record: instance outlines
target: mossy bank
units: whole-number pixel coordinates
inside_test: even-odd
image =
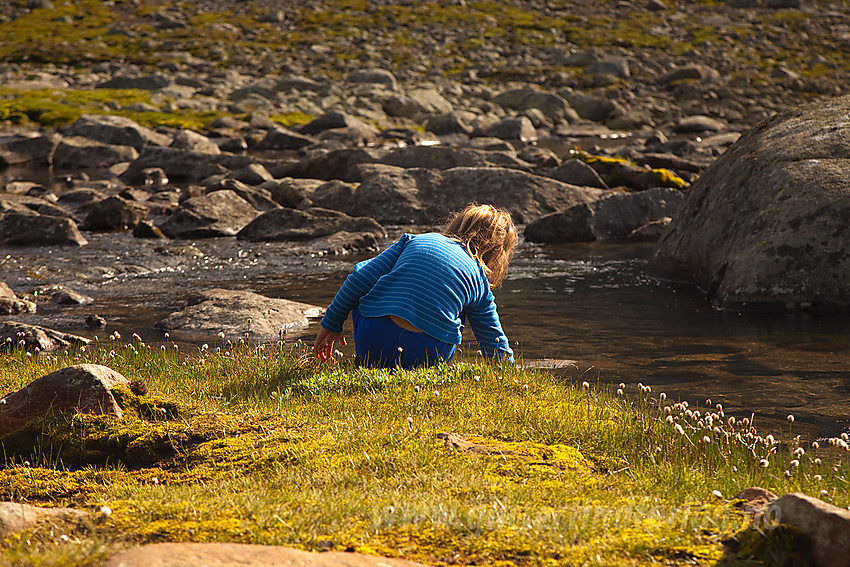
[[[0,559],[4,564],[95,565],[115,550],[152,541],[229,541],[292,546],[312,550],[331,547],[440,564],[561,565],[641,565],[677,563],[741,564],[794,542],[782,529],[778,538],[749,530],[750,521],[730,499],[741,488],[758,484],[779,493],[801,490],[843,506],[848,503],[844,452],[802,442],[791,429],[783,441],[758,436],[751,421],[730,420],[719,407],[674,402],[642,385],[638,391],[612,393],[583,381],[510,366],[494,366],[471,359],[423,370],[391,372],[355,369],[344,361],[321,367],[295,346],[251,347],[226,343],[181,356],[169,344],[152,347],[137,340],[56,357],[15,352],[5,355],[1,379],[4,391],[14,390],[39,375],[76,362],[103,363],[148,386],[148,393],[117,392],[126,413],[122,421],[76,414],[33,422],[23,431],[3,438],[4,460],[0,476],[0,498],[48,506],[62,505],[92,510],[91,521],[49,529],[37,528],[6,539]],[[740,558],[722,543],[738,539]]]

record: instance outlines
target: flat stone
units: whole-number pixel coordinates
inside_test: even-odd
[[[16,502],[0,502],[0,537],[5,538],[35,526],[43,520],[47,519],[70,520],[81,519],[88,514],[84,511],[68,508],[52,508],[38,507]]]
[[[802,493],[790,493],[782,496],[772,504],[778,509],[777,519],[783,524],[796,526],[812,543],[812,557],[819,567],[850,567],[850,511],[838,507]]]
[[[424,565],[400,559],[386,558],[355,553],[331,552],[314,553],[285,547],[227,543],[161,543],[144,546],[118,553],[107,560],[102,567],[183,567],[187,566],[220,567],[355,567],[424,567]]]

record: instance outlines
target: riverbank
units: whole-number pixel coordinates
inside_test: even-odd
[[[121,420],[84,416],[43,420],[2,441],[9,466],[0,472],[0,499],[94,510],[93,521],[31,530],[10,538],[1,555],[8,564],[96,565],[114,551],[146,543],[170,541],[217,541],[285,545],[311,550],[349,550],[439,564],[553,564],[645,565],[674,562],[704,563],[745,561],[736,552],[760,555],[770,546],[786,554],[794,549],[794,531],[736,547],[735,542],[754,537],[747,516],[734,506],[733,496],[744,487],[761,486],[779,494],[802,490],[842,507],[848,504],[846,452],[796,443],[793,422],[783,439],[762,438],[752,422],[730,419],[714,404],[684,406],[645,386],[614,391],[583,382],[581,376],[554,377],[546,372],[480,364],[471,359],[429,369],[395,373],[354,369],[344,360],[320,367],[300,345],[253,347],[230,343],[212,344],[189,353],[114,336],[96,348],[69,355],[34,355],[16,351],[4,356],[0,386],[7,393],[52,370],[83,362],[104,364],[137,384],[119,397],[126,412]]]

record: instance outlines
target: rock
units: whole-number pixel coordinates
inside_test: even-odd
[[[551,179],[516,170],[492,167],[482,168],[469,168],[461,167],[444,170],[420,168],[404,169],[383,165],[363,165],[358,168],[363,181],[358,187],[339,186],[335,192],[322,195],[313,194],[311,198],[314,205],[343,211],[352,216],[371,216],[381,224],[426,224],[435,222],[475,201],[493,204],[507,209],[512,215],[515,222],[522,224],[549,213],[563,210],[573,205],[594,200],[602,194],[603,190],[576,187]]]
[[[490,136],[506,140],[537,141],[537,132],[530,120],[524,116],[507,118],[488,125],[473,133],[473,135]]]
[[[115,554],[104,563],[103,567],[183,567],[187,565],[205,565],[211,567],[242,567],[254,565],[259,566],[294,567],[425,567],[424,565],[404,560],[352,553],[331,551],[315,553],[278,546],[267,546],[248,544],[224,543],[158,543],[132,549]]]
[[[453,110],[452,105],[434,89],[411,89],[403,95],[390,97],[383,104],[383,110],[390,116],[418,120],[423,117],[436,114],[445,115]]]
[[[528,224],[525,230],[525,236],[529,241],[550,243],[571,242],[583,242],[595,240],[624,240],[635,230],[653,221],[672,216],[683,199],[682,194],[676,190],[659,188],[640,192],[628,193],[617,192],[589,203],[582,203],[562,212],[545,216]]]
[[[838,507],[802,493],[784,494],[770,505],[779,511],[776,516],[781,523],[794,526],[812,542],[811,555],[818,567],[850,567],[850,510]]]
[[[81,228],[93,231],[106,231],[125,230],[135,227],[137,223],[145,218],[149,212],[147,208],[135,202],[127,200],[119,196],[112,196],[92,204]]]
[[[139,154],[132,146],[103,143],[83,137],[71,136],[66,136],[58,143],[53,155],[53,163],[55,167],[69,169],[92,168],[101,168],[110,166],[117,163],[135,160]]]
[[[597,172],[589,165],[579,159],[568,159],[559,166],[547,172],[548,176],[563,182],[579,186],[592,187],[608,189],[608,185],[603,180]]]
[[[318,238],[309,242],[305,247],[305,251],[311,254],[320,255],[342,255],[355,253],[378,252],[380,249],[378,240],[373,232],[353,232],[341,231],[330,235]]]
[[[262,164],[250,164],[227,175],[228,178],[237,180],[250,186],[258,186],[265,182],[272,181],[275,179]]]
[[[110,79],[96,85],[96,88],[113,89],[126,89],[157,90],[173,85],[173,79],[163,74],[152,74],[150,75],[137,76],[121,75],[117,75]]]
[[[32,313],[36,312],[36,305],[34,302],[18,298],[11,288],[4,282],[0,282],[0,315],[12,315],[22,313]]]
[[[381,69],[365,69],[356,71],[349,75],[347,79],[348,83],[353,83],[378,84],[394,90],[398,85],[395,76],[389,71]]]
[[[677,68],[670,71],[659,77],[658,81],[663,85],[670,85],[685,80],[695,80],[704,83],[709,83],[714,82],[720,79],[720,73],[715,69],[702,65],[697,64]]]
[[[156,191],[168,184],[169,180],[164,170],[159,167],[147,167],[149,168],[136,169],[132,172],[126,171],[121,176],[124,181],[131,185],[144,187],[149,190]]]
[[[157,168],[161,169],[166,177],[172,180],[182,180],[186,181],[199,180],[221,173],[226,173],[228,169],[233,169],[242,167],[256,161],[247,156],[216,155],[201,153],[174,147],[165,147],[147,146],[140,153],[137,159],[133,161],[120,178],[128,183],[142,176],[142,172]]]
[[[156,239],[167,239],[168,237],[156,226],[151,221],[142,220],[136,224],[133,230],[132,235],[137,238]]]
[[[123,146],[130,146],[140,151],[149,144],[161,146],[167,146],[171,142],[170,138],[141,125],[126,117],[110,115],[83,115],[74,122],[67,130],[67,135],[84,137],[101,142],[105,144]]]
[[[263,138],[254,148],[258,150],[297,150],[316,143],[317,139],[311,136],[290,130],[281,126],[277,126],[267,132]]]
[[[121,374],[105,366],[93,364],[80,364],[63,368],[38,378],[23,388],[3,397],[0,406],[0,436],[19,430],[32,419],[71,411],[99,415],[110,415],[119,418],[123,416],[123,411],[114,398],[111,390],[116,386],[129,386],[129,381]]]
[[[50,292],[50,303],[54,305],[64,306],[73,305],[82,305],[90,303],[94,300],[90,297],[66,288],[60,288]]]
[[[105,319],[95,314],[90,314],[92,315],[88,315],[85,321],[85,325],[90,328],[101,328],[105,327],[107,323]]]
[[[302,134],[313,135],[329,130],[350,128],[367,132],[377,133],[377,129],[373,126],[367,124],[361,120],[345,113],[339,112],[329,112],[316,118],[299,129]]]
[[[7,538],[28,529],[35,527],[39,524],[49,520],[56,520],[61,522],[82,520],[89,515],[87,512],[70,508],[50,508],[39,506],[38,507],[18,502],[0,502],[0,538]]]
[[[707,116],[699,115],[688,116],[682,119],[673,127],[673,131],[679,133],[690,133],[713,132],[721,131],[725,129],[725,124],[721,121]]]
[[[416,167],[446,169],[462,166],[467,167],[481,167],[486,165],[487,161],[485,153],[479,150],[464,148],[458,148],[443,146],[409,146],[389,153],[380,159],[380,163],[393,166],[407,168]]]
[[[183,129],[178,132],[169,146],[197,153],[216,155],[221,154],[221,149],[216,143],[206,136],[190,130]]]
[[[431,117],[425,122],[425,129],[439,136],[457,134],[470,135],[474,129],[469,125],[456,113],[450,113]]]
[[[269,191],[274,201],[284,207],[296,208],[307,199],[308,199],[315,189],[322,185],[325,181],[316,179],[299,179],[288,177],[264,183],[260,187]]]
[[[546,117],[554,122],[569,122],[577,120],[578,116],[571,106],[569,102],[557,94],[547,93],[531,88],[523,88],[505,92],[495,97],[494,102],[506,108],[516,110],[539,109]]]
[[[701,175],[691,187],[649,264],[650,273],[658,277],[692,281],[705,291],[710,302],[723,309],[812,307],[830,310],[850,308],[850,244],[847,234],[850,203],[850,145],[841,130],[850,124],[850,97],[840,97],[801,107],[775,118],[744,135]]]
[[[181,205],[160,227],[163,233],[170,238],[205,238],[221,236],[233,236],[261,213],[247,201],[231,190],[220,190],[186,200]]]
[[[41,245],[70,245],[83,246],[89,243],[81,234],[74,221],[66,217],[60,217],[12,211],[8,211],[0,217],[0,242],[6,245],[18,246]]]
[[[672,217],[661,217],[663,218],[651,221],[635,229],[626,236],[625,240],[632,242],[639,242],[658,241],[672,221]]]
[[[27,163],[31,163],[47,165],[51,163],[53,152],[61,137],[52,133],[30,132],[24,132],[0,136],[0,168],[11,165],[17,165]]]
[[[278,340],[288,331],[306,328],[309,318],[320,317],[325,309],[316,306],[284,299],[271,298],[247,291],[236,291],[221,289],[212,289],[189,297],[185,308],[172,314],[155,324],[155,327],[168,332],[176,337],[184,337],[188,339],[217,338],[220,332],[224,333],[227,339],[236,340],[243,338],[256,341]]]
[[[250,187],[237,179],[226,178],[205,188],[207,194],[222,190],[228,190],[232,191],[248,202],[252,206],[259,211],[266,211],[279,208],[279,205],[274,200],[270,191],[260,187]]]
[[[611,56],[603,60],[594,62],[587,67],[586,72],[591,75],[597,75],[612,76],[616,78],[625,79],[629,78],[631,74],[628,60],[626,58],[617,56]]]
[[[573,90],[564,90],[560,92],[573,110],[581,118],[592,121],[601,122],[615,116],[618,110],[618,105],[610,99],[604,96],[572,91]]]
[[[738,492],[732,499],[737,501],[734,506],[740,509],[751,516],[754,522],[760,519],[771,503],[777,499],[777,495],[770,491],[756,486],[746,488]]]
[[[35,188],[41,187],[41,185],[33,182],[27,181],[12,180],[8,182],[3,186],[2,190],[8,193],[19,194],[23,195]]]
[[[89,339],[71,334],[35,325],[12,321],[0,322],[0,349],[5,345],[23,346],[28,349],[38,348],[43,351],[50,351],[72,345],[84,345],[89,343]]]
[[[650,168],[646,166],[640,166],[626,160],[615,158],[592,158],[587,162],[599,175],[609,187],[623,186],[634,190],[641,191],[655,187],[672,187],[683,188],[685,184],[683,180],[673,177],[671,172],[664,170]]]
[[[328,180],[333,179],[340,179],[346,181],[359,181],[354,166],[366,163],[376,163],[383,154],[373,149],[359,148],[335,150],[318,156],[305,159],[293,164],[286,165],[277,170],[271,171],[275,178],[288,177],[293,177]]]
[[[304,211],[286,208],[279,208],[265,213],[257,217],[237,234],[239,240],[260,241],[308,240],[327,236],[341,231],[372,234],[376,238],[386,238],[386,231],[371,217],[352,217],[341,212],[318,208],[312,208]]]

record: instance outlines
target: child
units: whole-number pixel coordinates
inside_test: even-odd
[[[469,321],[484,356],[488,359],[496,357],[513,360],[513,353],[502,329],[491,289],[503,281],[517,241],[516,229],[508,212],[490,205],[473,205],[451,216],[441,233],[405,234],[394,244],[376,257],[357,264],[328,307],[313,347],[313,354],[323,362],[331,358],[334,341],[347,345],[342,329],[345,319],[352,313],[356,353],[365,366],[410,368],[450,360],[461,341],[464,318]]]

